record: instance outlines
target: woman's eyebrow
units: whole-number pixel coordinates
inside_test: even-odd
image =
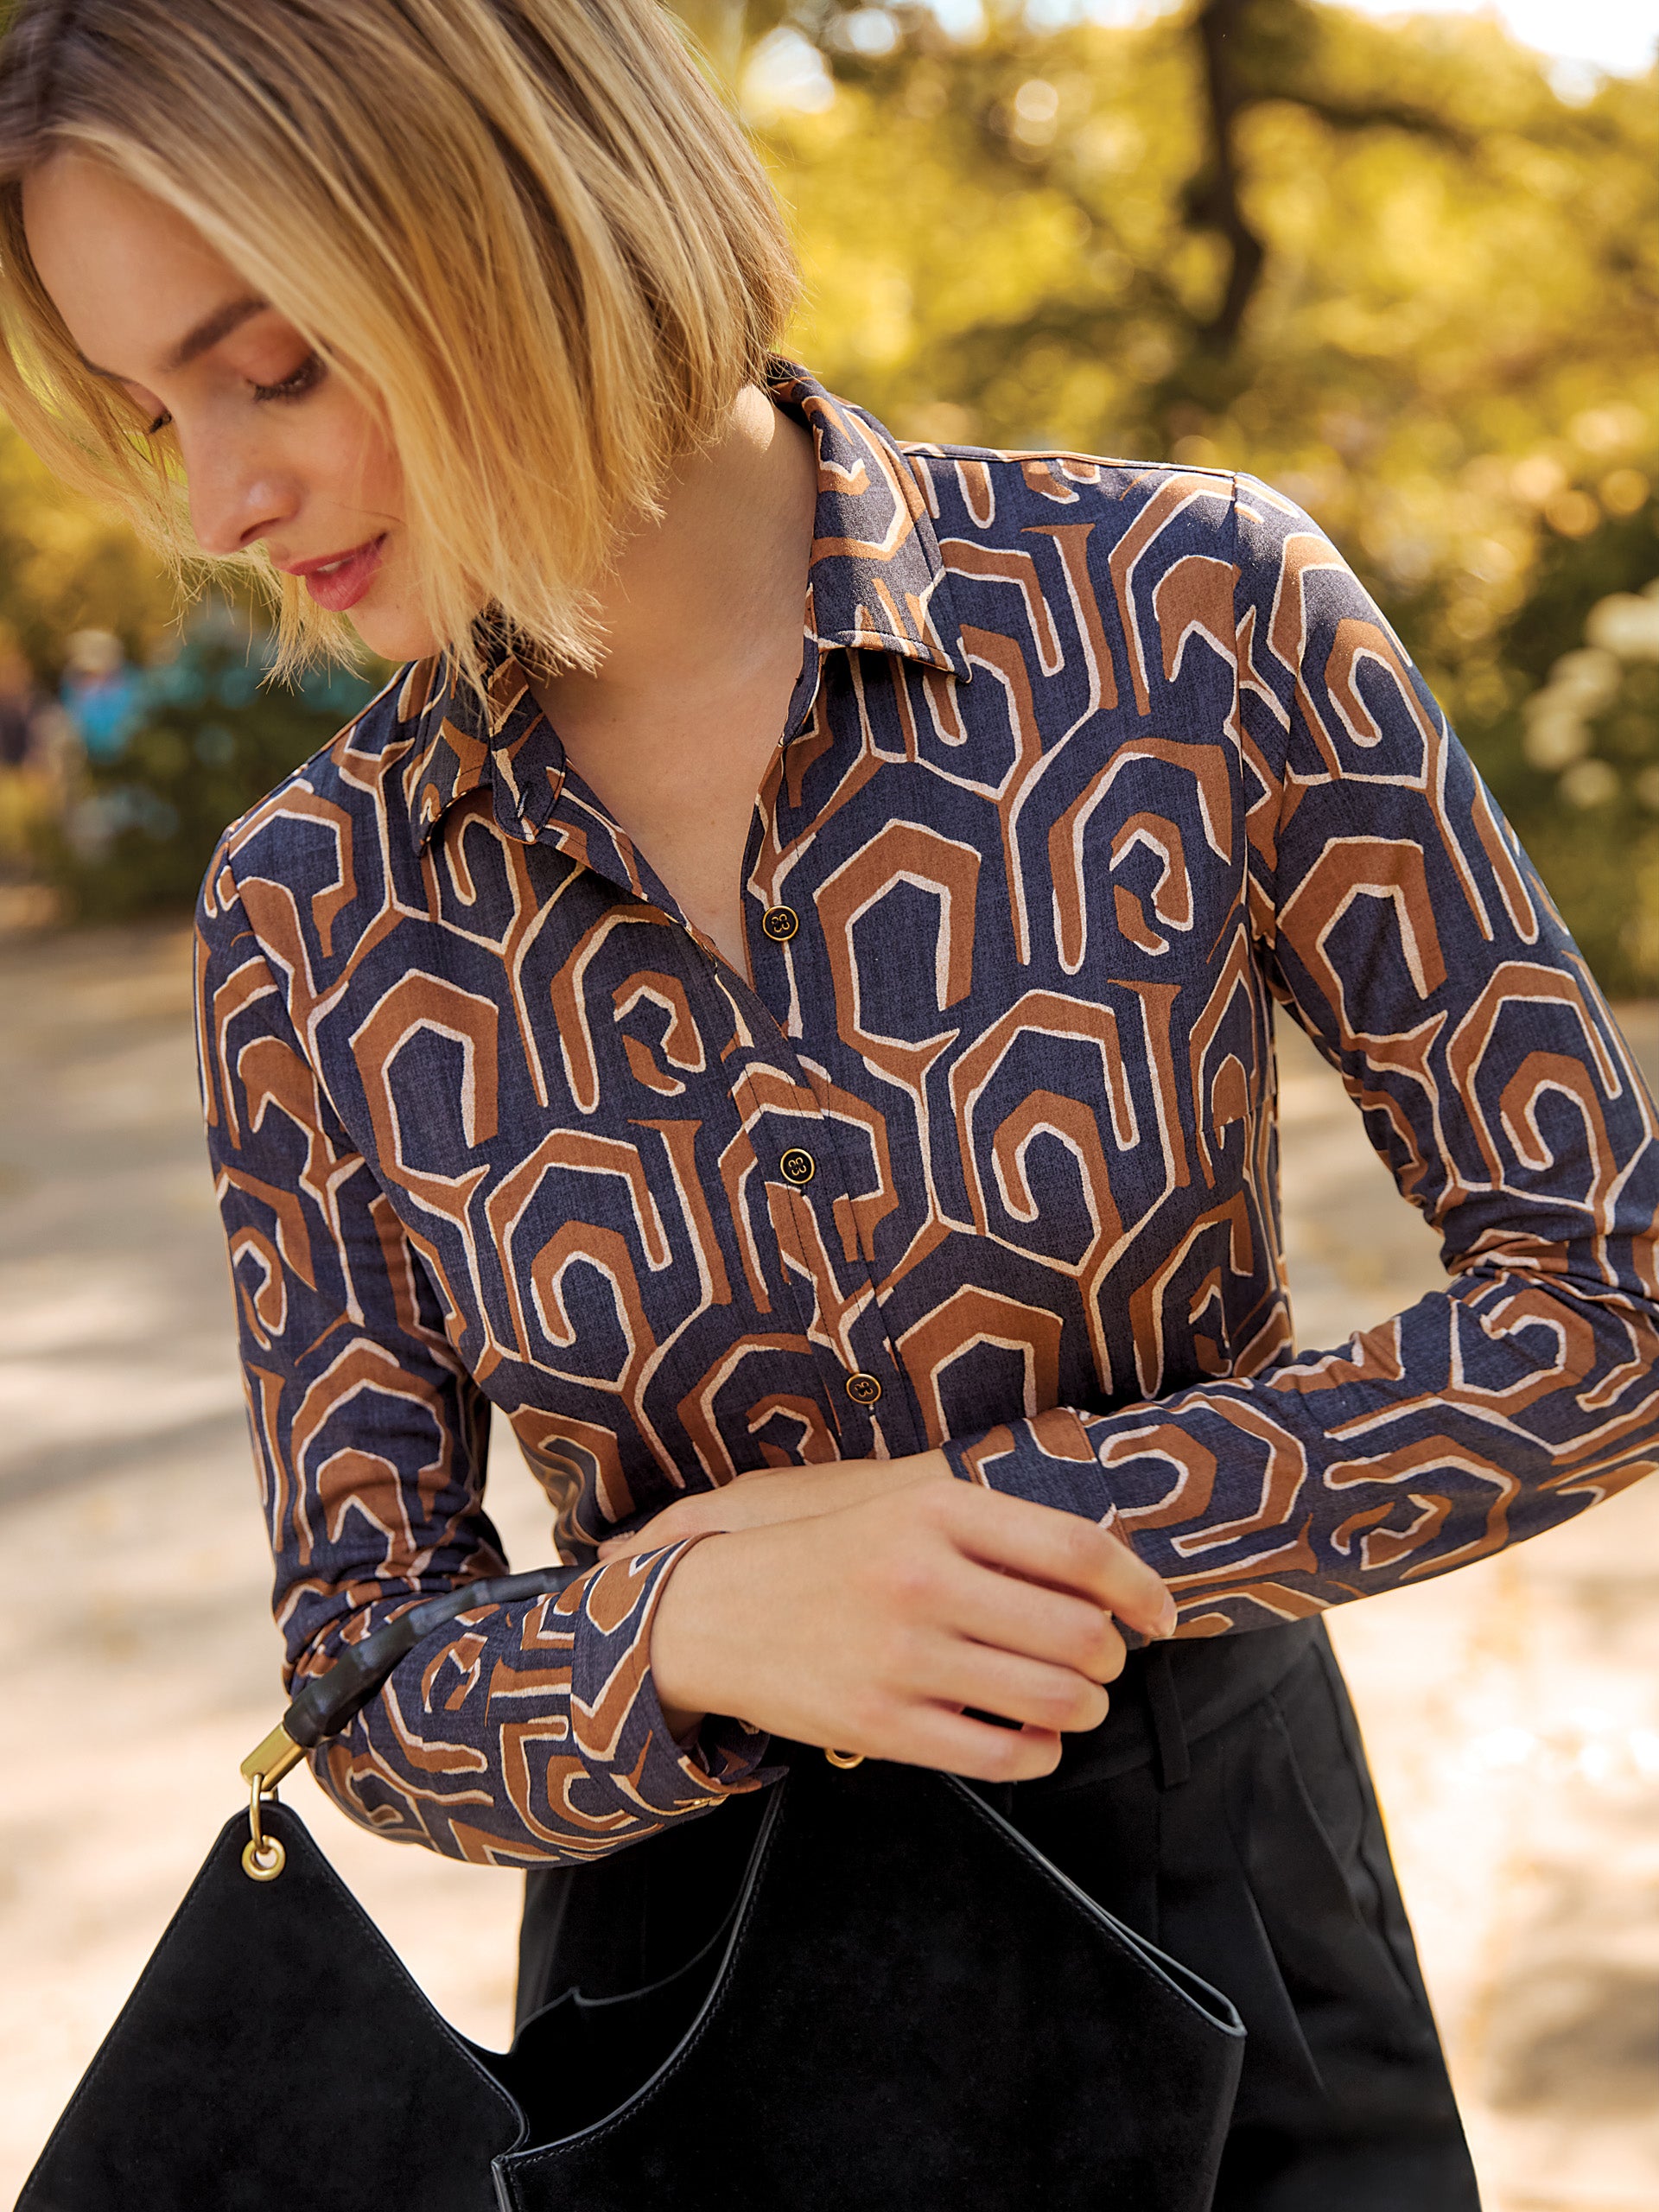
[[[264,298],[246,295],[223,305],[200,321],[176,346],[162,365],[166,370],[176,372],[213,346],[267,305]]]
[[[195,325],[166,356],[162,365],[164,372],[177,372],[208,351],[254,315],[263,311],[268,304],[262,297],[245,296],[222,304]],[[95,364],[81,355],[82,365],[92,374],[122,382],[133,381]]]

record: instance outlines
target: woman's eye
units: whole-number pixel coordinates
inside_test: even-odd
[[[143,435],[155,437],[173,423],[172,412],[163,407],[156,395],[138,385],[123,385],[123,395],[132,409]]]
[[[326,372],[321,356],[313,351],[289,377],[270,384],[252,383],[252,394],[257,402],[294,400],[305,396],[319,384]]]

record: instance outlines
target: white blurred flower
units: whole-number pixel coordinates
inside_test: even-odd
[[[1037,146],[1048,143],[1055,137],[1060,98],[1056,88],[1044,79],[1033,79],[1022,83],[1014,97],[1014,136],[1023,143]]]
[[[1590,738],[1586,720],[1570,699],[1554,697],[1548,690],[1537,694],[1526,703],[1523,745],[1524,754],[1532,765],[1545,771],[1558,771],[1581,759],[1589,748]]]
[[[1622,671],[1619,656],[1614,652],[1598,645],[1572,651],[1558,658],[1551,671],[1547,690],[1559,697],[1570,698],[1584,713],[1593,714],[1608,702],[1617,692]]]
[[[771,33],[757,45],[743,73],[741,93],[743,108],[753,119],[763,121],[787,111],[820,113],[833,105],[836,94],[833,79],[821,53],[798,31],[785,25]]]
[[[1624,662],[1659,659],[1659,592],[1651,586],[1642,594],[1617,594],[1601,601],[1589,613],[1585,632],[1592,645]]]
[[[1511,1721],[1467,1738],[1459,1762],[1466,1776],[1484,1777],[1499,1786],[1503,1778],[1525,1782],[1529,1789],[1570,1793],[1576,1783],[1599,1789],[1641,1788],[1659,1778],[1659,1731],[1643,1725],[1628,1726],[1626,1717],[1597,1709],[1578,1708],[1531,1728]]]
[[[1540,506],[1567,486],[1567,474],[1558,458],[1541,454],[1528,456],[1516,462],[1510,471],[1510,486],[1517,498]]]
[[[875,57],[891,52],[898,41],[899,29],[893,16],[884,7],[867,6],[852,11],[841,18],[837,29],[840,36],[855,52]]]
[[[1469,1751],[1476,1764],[1493,1770],[1523,1766],[1535,1759],[1541,1747],[1539,1738],[1532,1732],[1517,1726],[1501,1726],[1473,1739]]]
[[[1618,796],[1620,785],[1618,772],[1606,761],[1592,756],[1576,762],[1561,774],[1560,787],[1562,796],[1570,804],[1586,810],[1609,803]]]
[[[1523,705],[1522,751],[1533,766],[1560,775],[1560,791],[1567,804],[1585,810],[1607,804],[1618,796],[1621,781],[1611,764],[1592,756],[1592,721],[1618,697],[1628,668],[1634,663],[1659,658],[1659,579],[1638,594],[1618,593],[1599,601],[1586,620],[1586,645],[1557,658],[1546,682]],[[1649,766],[1636,778],[1636,796],[1643,806],[1659,812],[1659,768]]]

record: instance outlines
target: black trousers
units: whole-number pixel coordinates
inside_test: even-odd
[[[1215,2203],[1216,2212],[1478,2212],[1478,2191],[1350,1702],[1321,1624],[1313,1621],[1210,1643],[1176,1644],[1132,1656],[1103,1727],[1069,1744],[1053,1777],[982,1792],[1044,1853],[1105,1907],[1231,1997],[1249,2031],[1243,2073]],[[736,1891],[747,1838],[715,1816],[583,1869],[553,1869],[528,1877],[517,2009],[521,2021],[572,1985],[597,1998],[645,1986],[691,1957],[721,1923]]]

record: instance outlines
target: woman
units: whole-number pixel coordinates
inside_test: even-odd
[[[561,1599],[483,1611],[422,1644],[317,1770],[357,1819],[455,1856],[532,1869],[520,2011],[567,1986],[635,1986],[695,1950],[735,1878],[715,1808],[769,1780],[772,1736],[974,1777],[1084,1886],[1228,1991],[1251,2034],[1218,2204],[1470,2207],[1476,2190],[1322,1610],[1459,1564],[1557,1522],[1648,1469],[1654,1441],[1656,1146],[1642,1084],[1581,963],[1395,639],[1308,519],[1248,479],[1078,457],[910,447],[773,355],[795,279],[761,173],[652,0],[87,0],[21,9],[3,67],[7,404],[41,450],[184,549],[273,582],[290,662],[355,635],[404,669],[349,729],[226,833],[200,903],[201,1065],[290,1673],[310,1675],[409,1600],[500,1569],[482,1495],[487,1413],[499,1406],[556,1505],[560,1552],[591,1568]],[[1449,1289],[1333,1352],[1294,1353],[1276,1241],[1270,1006],[1277,998],[1343,1071],[1379,1152],[1446,1239]]]

